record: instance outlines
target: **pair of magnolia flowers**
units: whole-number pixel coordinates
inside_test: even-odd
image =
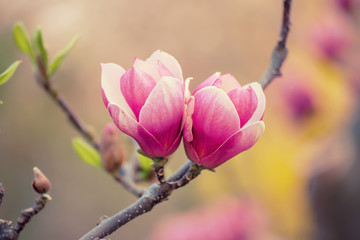
[[[116,125],[121,131],[135,139],[144,153],[151,158],[166,157],[174,152],[178,147],[183,136],[187,157],[199,165],[209,169],[215,168],[229,159],[253,146],[263,133],[265,126],[262,120],[265,108],[265,96],[260,85],[255,82],[242,87],[232,75],[228,74],[222,75],[215,73],[199,85],[191,95],[189,88],[190,77],[184,81],[181,67],[175,58],[167,53],[157,50],[145,61],[136,58],[132,68],[126,71],[121,67],[112,63],[102,64],[101,80],[103,101]]]

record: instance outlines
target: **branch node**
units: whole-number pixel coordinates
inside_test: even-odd
[[[166,158],[153,158],[153,164],[151,165],[155,174],[157,178],[160,183],[161,184],[165,184],[166,182],[164,171],[164,167],[168,161],[168,159]]]

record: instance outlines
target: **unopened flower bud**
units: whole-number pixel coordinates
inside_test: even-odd
[[[113,124],[108,124],[104,128],[100,145],[100,151],[104,168],[110,173],[114,172],[120,168],[124,158],[124,151],[121,143],[119,137],[116,126]]]
[[[41,171],[41,170],[36,167],[33,168],[34,174],[34,180],[32,184],[33,188],[37,193],[42,194],[47,193],[49,190],[51,186],[51,184],[49,180]]]

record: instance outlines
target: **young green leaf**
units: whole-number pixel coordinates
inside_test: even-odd
[[[142,170],[140,174],[142,179],[144,180],[148,178],[148,177],[152,171],[152,166],[150,165],[154,162],[153,161],[152,159],[145,156],[139,153],[138,156],[140,166],[141,170]]]
[[[145,156],[141,154],[138,154],[139,163],[141,168],[142,169],[146,171],[152,171],[152,166],[150,165],[154,162],[153,161],[152,159]]]
[[[21,62],[22,61],[17,61],[13,63],[4,71],[5,72],[0,73],[0,85],[1,85],[8,81],[10,78],[14,73],[16,69]]]
[[[78,40],[79,37],[77,36],[71,40],[65,48],[58,53],[57,54],[54,59],[49,66],[49,76],[51,77],[55,73],[57,69],[60,65],[64,59],[75,45]]]
[[[36,62],[35,56],[32,48],[31,47],[27,33],[25,28],[23,24],[21,22],[15,24],[13,30],[13,37],[16,44],[19,49],[25,53],[27,53],[30,57],[33,62]]]
[[[103,168],[101,161],[101,157],[98,151],[86,142],[81,138],[74,138],[72,142],[72,146],[74,150],[77,154],[84,162],[88,164],[99,168]]]
[[[34,40],[36,48],[39,52],[43,61],[45,67],[47,68],[48,63],[47,52],[44,46],[43,41],[42,32],[40,27],[38,27],[35,31],[34,36]]]

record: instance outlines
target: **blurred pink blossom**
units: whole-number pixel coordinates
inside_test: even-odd
[[[136,58],[132,68],[126,71],[121,67],[115,64],[111,63],[101,65],[102,70],[101,79],[103,101],[115,123],[119,129],[136,140],[145,154],[151,157],[164,157],[174,152],[179,145],[183,126],[182,121],[184,109],[184,82],[180,65],[174,57],[159,50],[155,52],[145,61]]]
[[[286,75],[285,80],[280,86],[280,91],[283,98],[282,100],[286,105],[292,116],[296,121],[301,121],[315,113],[316,109],[315,99],[315,95],[311,87],[305,83],[308,82],[302,74],[296,71],[289,71]]]
[[[354,0],[334,0],[335,4],[345,10],[350,11],[352,8],[354,4]]]
[[[229,198],[207,206],[202,208],[193,210],[185,213],[181,213],[166,217],[157,224],[150,239],[153,240],[214,240],[247,240],[264,239],[276,239],[269,234],[266,216],[262,209],[254,201],[248,200],[242,200],[234,198]]]
[[[265,128],[264,124],[261,120],[265,109],[265,96],[261,87],[258,83],[254,83],[241,87],[237,80],[230,74],[220,76],[220,73],[215,73],[197,87],[191,97],[187,98],[186,119],[184,129],[184,143],[187,155],[191,160],[206,168],[214,168],[243,151],[247,150],[254,145],[262,134]]]
[[[320,18],[312,24],[309,34],[310,40],[315,48],[315,51],[321,56],[327,58],[336,59],[348,48],[351,43],[352,37],[352,32],[351,25],[347,19],[341,14],[336,12],[332,12],[327,15]]]

